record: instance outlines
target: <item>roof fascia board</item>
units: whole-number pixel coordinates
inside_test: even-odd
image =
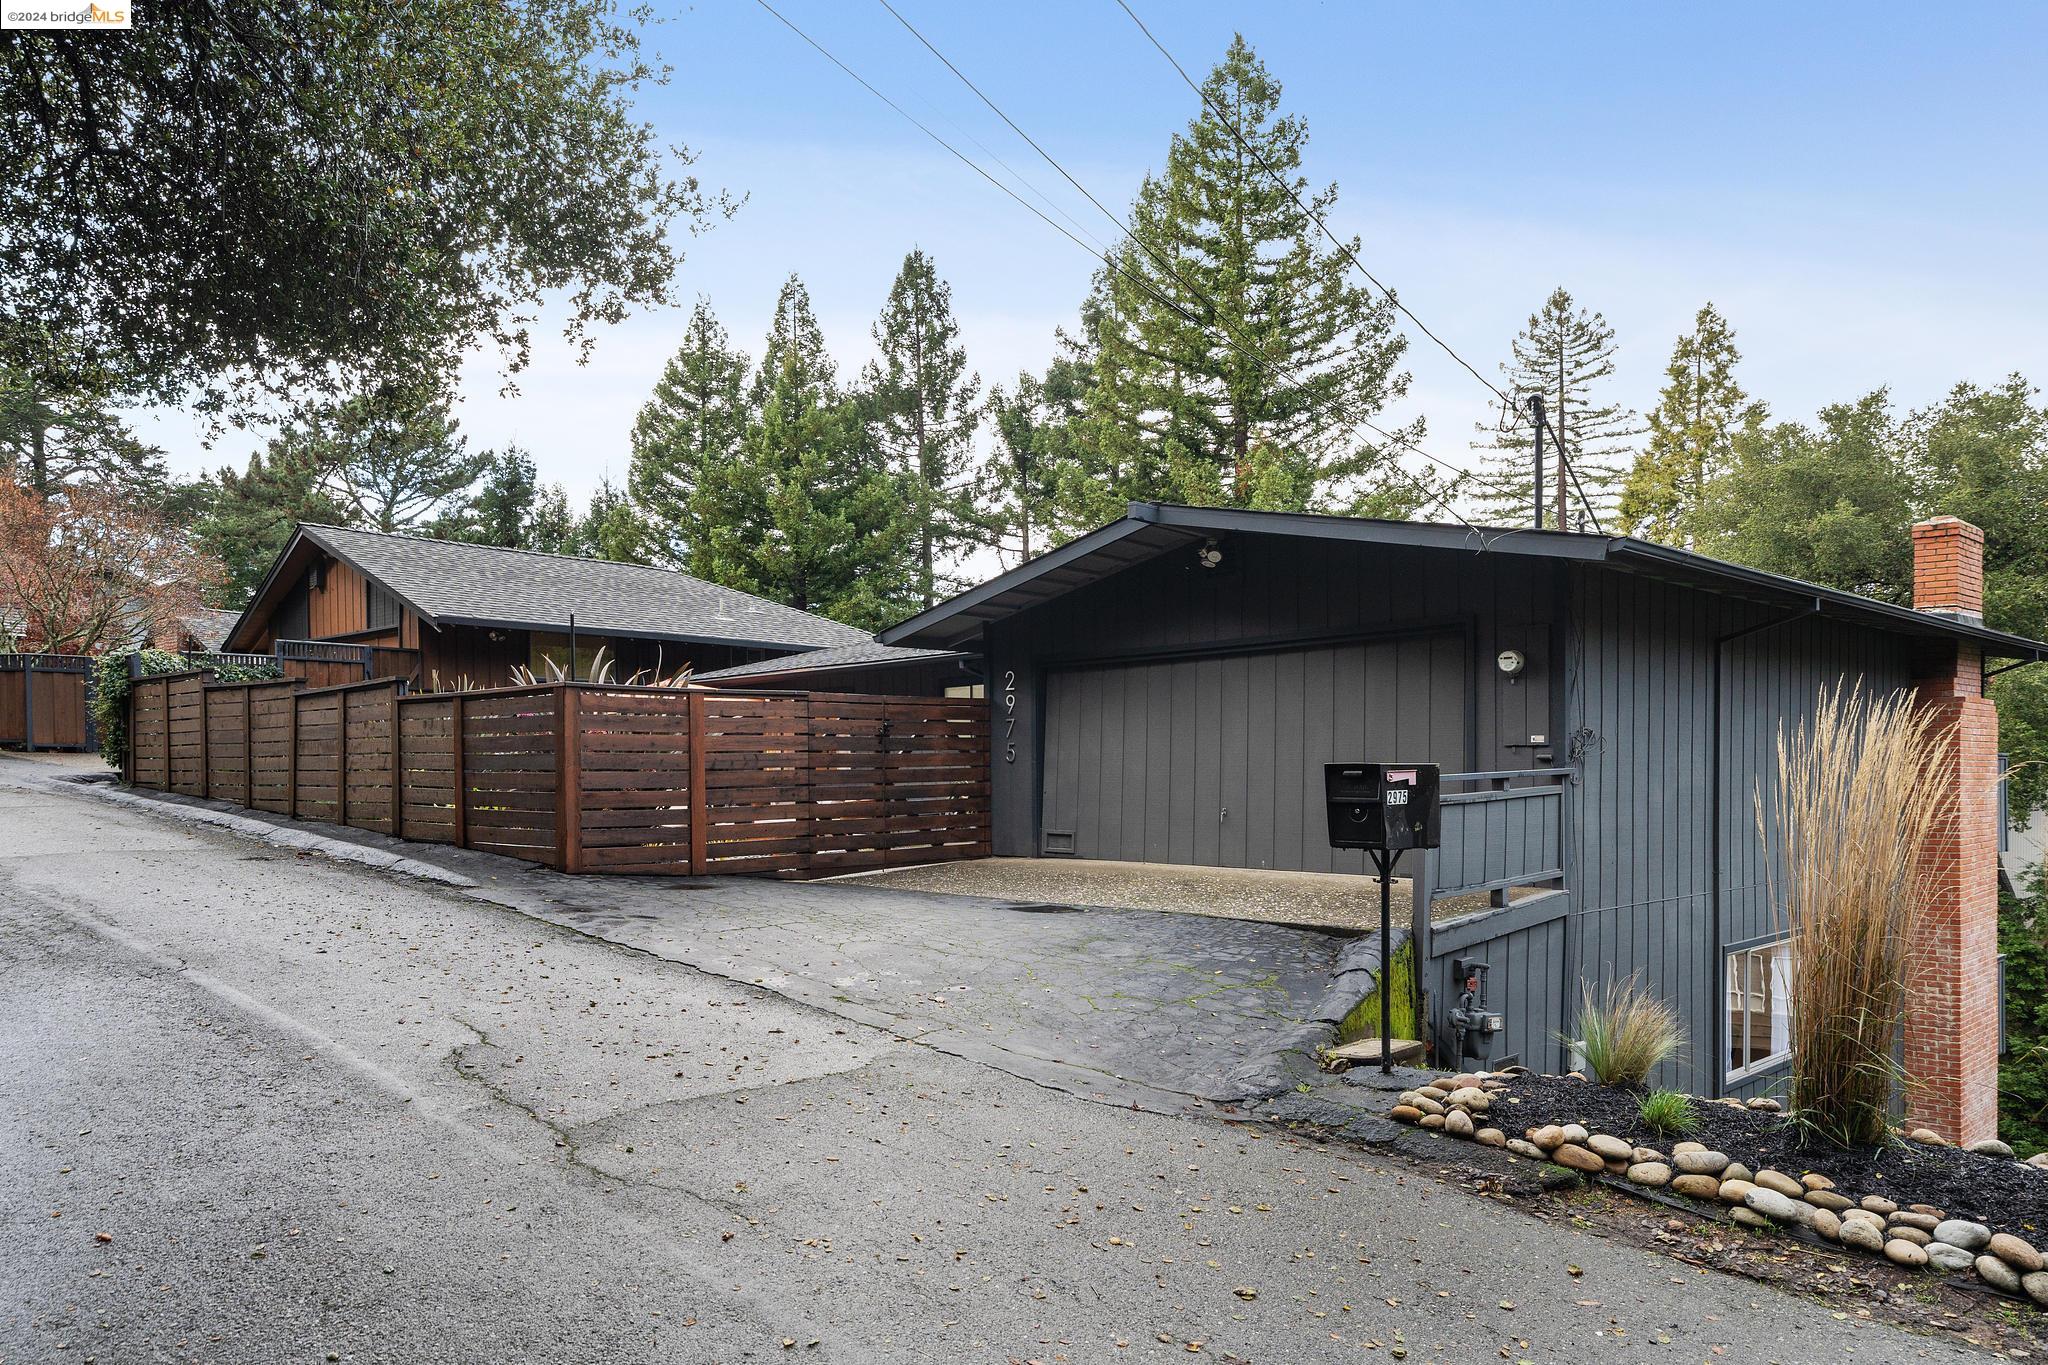
[[[302,527],[301,532],[328,553],[345,563],[368,581],[374,581],[397,598],[425,624],[438,626],[439,620],[403,594],[381,577],[373,573],[343,550],[317,534],[316,530]]]
[[[643,639],[670,642],[779,650],[791,654],[812,652],[829,646],[783,640],[755,640],[729,636],[640,630],[579,622],[575,628],[579,635],[625,639]],[[444,616],[430,623],[439,628],[450,626],[515,629],[567,634],[570,628],[567,622],[547,622],[492,618]]]
[[[225,639],[224,644],[233,645],[240,643],[244,627],[251,623],[251,618],[265,602],[294,553],[302,544],[315,543],[302,525],[295,525],[293,532],[274,560],[262,581]]]
[[[1606,540],[1574,534],[1510,528],[1491,532],[1469,527],[1450,527],[1429,523],[1335,518],[1316,514],[1250,511],[1150,503],[1148,521],[1191,530],[1304,537],[1406,547],[1456,550],[1476,553],[1495,552],[1594,561],[1607,557]]]

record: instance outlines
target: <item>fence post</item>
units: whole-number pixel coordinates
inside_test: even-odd
[[[34,681],[35,656],[30,654],[23,656],[24,666],[22,674],[24,729],[24,746],[26,752],[34,752],[38,749],[35,740]]]
[[[289,818],[298,819],[298,788],[297,783],[299,714],[301,698],[299,691],[293,691],[287,713],[289,721],[287,739],[287,813]]]
[[[253,685],[245,685],[242,689],[242,757],[244,776],[242,805],[253,810],[253,742],[252,709]]]
[[[199,794],[204,798],[212,799],[211,776],[210,726],[211,694],[206,681],[200,682],[200,704],[199,709],[201,790]]]
[[[704,718],[705,694],[697,689],[688,692],[689,800],[690,873],[699,876],[706,871],[708,860],[709,807]]]
[[[810,692],[803,693],[802,762],[802,780],[798,787],[804,813],[803,872],[807,878],[812,871],[816,839],[816,803],[814,797],[814,782],[815,742],[812,697]]]
[[[578,689],[573,683],[557,684],[557,851],[560,870],[568,874],[582,871],[582,845],[580,823],[581,773],[580,768],[580,709]]]
[[[464,733],[466,718],[466,693],[459,691],[452,694],[451,712],[452,717],[451,758],[454,793],[453,809],[454,843],[459,847],[468,848],[467,805],[467,783]]]
[[[337,704],[337,804],[336,823],[343,826],[348,825],[348,705],[350,694],[345,691],[335,693]]]
[[[393,838],[403,838],[403,796],[402,787],[404,772],[401,754],[401,727],[400,686],[395,680],[391,687],[389,731],[390,757],[390,787],[391,797],[390,828]]]
[[[126,698],[126,742],[124,749],[122,777],[125,785],[134,786],[135,720],[137,686],[131,677]]]
[[[161,711],[163,720],[162,727],[162,749],[163,755],[162,782],[159,790],[170,791],[174,789],[171,775],[172,771],[170,709],[170,682],[166,677],[160,684],[162,691]]]

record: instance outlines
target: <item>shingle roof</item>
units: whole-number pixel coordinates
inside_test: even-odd
[[[930,659],[965,657],[958,651],[887,646],[871,640],[862,643],[837,646],[750,662],[696,675],[699,679],[712,680],[844,668],[884,666]]]
[[[178,618],[180,623],[206,650],[220,650],[239,618],[240,613],[230,610],[202,609]]]
[[[871,643],[871,636],[848,626],[674,570],[417,537],[309,524],[299,527],[305,537],[387,587],[432,622],[565,630],[572,613],[579,632],[803,649]]]

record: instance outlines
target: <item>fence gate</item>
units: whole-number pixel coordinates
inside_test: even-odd
[[[1558,1034],[1569,1024],[1571,964],[1565,939],[1571,903],[1564,867],[1564,808],[1569,769],[1536,769],[1443,775],[1441,846],[1423,855],[1412,880],[1414,927],[1429,1028],[1440,1065],[1458,1067],[1448,1016],[1463,985],[1453,973],[1454,960],[1486,963],[1486,1008],[1506,1015],[1507,1031],[1494,1063],[1513,1060],[1542,1072],[1564,1071]]]
[[[38,654],[0,654],[0,744],[31,749],[89,750],[97,747],[89,709],[93,661],[82,656]]]

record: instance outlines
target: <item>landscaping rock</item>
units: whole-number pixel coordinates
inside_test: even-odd
[[[1841,1220],[1835,1213],[1827,1209],[1818,1207],[1813,1210],[1809,1220],[1810,1225],[1817,1234],[1829,1240],[1840,1240]]]
[[[1445,1104],[1423,1092],[1415,1092],[1411,1104],[1427,1115],[1442,1115],[1445,1111]]]
[[[1801,1198],[1805,1192],[1805,1187],[1784,1173],[1769,1168],[1756,1173],[1753,1183],[1764,1189],[1770,1190],[1793,1199]]]
[[[1745,1206],[1777,1221],[1791,1223],[1805,1223],[1811,1216],[1811,1207],[1780,1192],[1767,1187],[1760,1186],[1750,1190],[1744,1197]]]
[[[2048,1306],[2048,1272],[2033,1272],[2021,1276],[2021,1286],[2026,1295],[2037,1304]]]
[[[1644,1162],[1629,1165],[1625,1173],[1626,1179],[1635,1184],[1653,1188],[1660,1188],[1669,1184],[1673,1177],[1672,1167],[1661,1162]]]
[[[1855,1208],[1840,1211],[1840,1216],[1843,1222],[1859,1221],[1875,1228],[1882,1232],[1885,1225],[1881,1217],[1867,1210]]]
[[[1510,1138],[1505,1143],[1506,1149],[1515,1155],[1534,1160],[1547,1160],[1547,1153],[1540,1147],[1526,1139]]]
[[[1860,1200],[1860,1206],[1864,1209],[1882,1216],[1888,1216],[1897,1211],[1899,1206],[1894,1202],[1880,1196],[1867,1196]]]
[[[1782,1112],[1783,1108],[1781,1101],[1771,1097],[1757,1097],[1747,1101],[1746,1107],[1753,1111],[1775,1113]]]
[[[1482,1111],[1490,1107],[1492,1097],[1484,1090],[1477,1087],[1465,1087],[1452,1092],[1449,1098],[1450,1103]]]
[[[1975,1267],[1979,1278],[1986,1284],[2005,1293],[2017,1295],[2023,1293],[2021,1273],[1995,1256],[1982,1255],[1976,1258]]]
[[[1911,1131],[1908,1135],[1909,1140],[1926,1145],[1945,1147],[1951,1145],[1944,1137],[1930,1129],[1920,1128]]]
[[[1843,1221],[1840,1230],[1840,1240],[1843,1244],[1873,1253],[1881,1253],[1886,1243],[1886,1239],[1881,1228],[1865,1220]]]
[[[1583,1125],[1576,1123],[1568,1123],[1562,1126],[1562,1130],[1565,1142],[1583,1146],[1590,1135],[1588,1131]]]
[[[1747,1226],[1762,1229],[1775,1229],[1776,1225],[1767,1217],[1748,1208],[1739,1206],[1731,1210],[1731,1217],[1737,1222]]]
[[[1701,1199],[1716,1199],[1720,1190],[1720,1183],[1714,1175],[1684,1174],[1675,1177],[1668,1187],[1675,1193]]]
[[[1917,1243],[1895,1238],[1885,1243],[1883,1253],[1886,1258],[1896,1264],[1910,1268],[1925,1267],[1930,1259],[1924,1248]]]
[[[1804,1196],[1805,1200],[1819,1208],[1840,1212],[1853,1207],[1850,1200],[1836,1191],[1829,1189],[1812,1189]]]
[[[1934,1241],[1950,1245],[1974,1253],[1985,1248],[1991,1237],[1991,1230],[1982,1223],[1967,1220],[1951,1219],[1938,1224],[1932,1231]]]
[[[1969,1250],[1945,1242],[1935,1241],[1924,1247],[1930,1266],[1948,1273],[1957,1273],[1968,1270],[1972,1267],[1976,1258]]]
[[[1708,1150],[1704,1143],[1687,1140],[1678,1142],[1673,1147],[1674,1156],[1690,1152],[1702,1152]]]
[[[1631,1154],[1631,1159],[1635,1164],[1656,1163],[1668,1163],[1664,1155],[1655,1149],[1643,1147],[1635,1147]]]
[[[1424,1116],[1422,1110],[1412,1105],[1403,1103],[1395,1106],[1390,1112],[1390,1116],[1397,1121],[1413,1124]]]
[[[1441,1114],[1426,1114],[1421,1118],[1419,1127],[1440,1130],[1445,1127],[1445,1116]]]
[[[1560,1165],[1575,1170],[1590,1173],[1604,1173],[1606,1168],[1605,1160],[1583,1146],[1572,1143],[1567,1143],[1555,1149],[1550,1155],[1550,1159]]]
[[[1985,1138],[1969,1144],[1966,1150],[1976,1154],[2007,1158],[2014,1157],[2013,1149],[2007,1144],[1995,1138]]]
[[[1545,1152],[1553,1151],[1565,1142],[1564,1129],[1558,1125],[1547,1125],[1527,1131],[1526,1135],[1529,1141]]]
[[[1540,1182],[1545,1189],[1554,1189],[1579,1185],[1583,1176],[1578,1172],[1547,1161],[1540,1174]]]
[[[2014,1235],[2000,1233],[1989,1238],[1985,1248],[1988,1253],[2023,1273],[2036,1273],[2048,1268],[2041,1253],[2025,1240]]]
[[[1754,1170],[1739,1162],[1732,1162],[1720,1172],[1723,1180],[1738,1180],[1754,1183]]]
[[[1687,1174],[1717,1176],[1729,1165],[1730,1160],[1724,1153],[1703,1149],[1677,1152],[1674,1157],[1674,1163],[1677,1170]]]
[[[1473,1137],[1475,1141],[1483,1145],[1498,1148],[1504,1147],[1507,1141],[1505,1133],[1500,1128],[1489,1127],[1480,1129],[1474,1133]]]
[[[1944,1220],[1947,1216],[1944,1210],[1936,1206],[1923,1203],[1913,1203],[1906,1206],[1908,1211],[1933,1217],[1938,1221]]]
[[[2025,1164],[2038,1169],[2048,1169],[2048,1152],[2043,1152],[2027,1158]]]
[[[1597,1154],[1610,1161],[1618,1160],[1626,1162],[1632,1159],[1633,1149],[1632,1145],[1618,1138],[1605,1134],[1593,1134],[1586,1140],[1585,1145]]]
[[[1818,1190],[1829,1191],[1836,1189],[1835,1183],[1824,1174],[1808,1172],[1800,1177],[1800,1183],[1809,1192]]]
[[[1471,1137],[1475,1131],[1475,1126],[1468,1112],[1462,1109],[1453,1109],[1444,1116],[1443,1127],[1445,1132],[1453,1136],[1467,1138]]]
[[[1888,1235],[1891,1239],[1908,1241],[1921,1246],[1929,1245],[1934,1239],[1931,1234],[1919,1228],[1906,1225],[1894,1225],[1888,1229]]]
[[[1723,1202],[1741,1205],[1749,1192],[1757,1188],[1753,1183],[1745,1180],[1734,1180],[1722,1179],[1719,1186],[1718,1196]]]
[[[1940,1220],[1931,1214],[1921,1213],[1907,1209],[1893,1212],[1888,1216],[1888,1222],[1894,1226],[1904,1226],[1916,1228],[1931,1233],[1939,1224]]]

